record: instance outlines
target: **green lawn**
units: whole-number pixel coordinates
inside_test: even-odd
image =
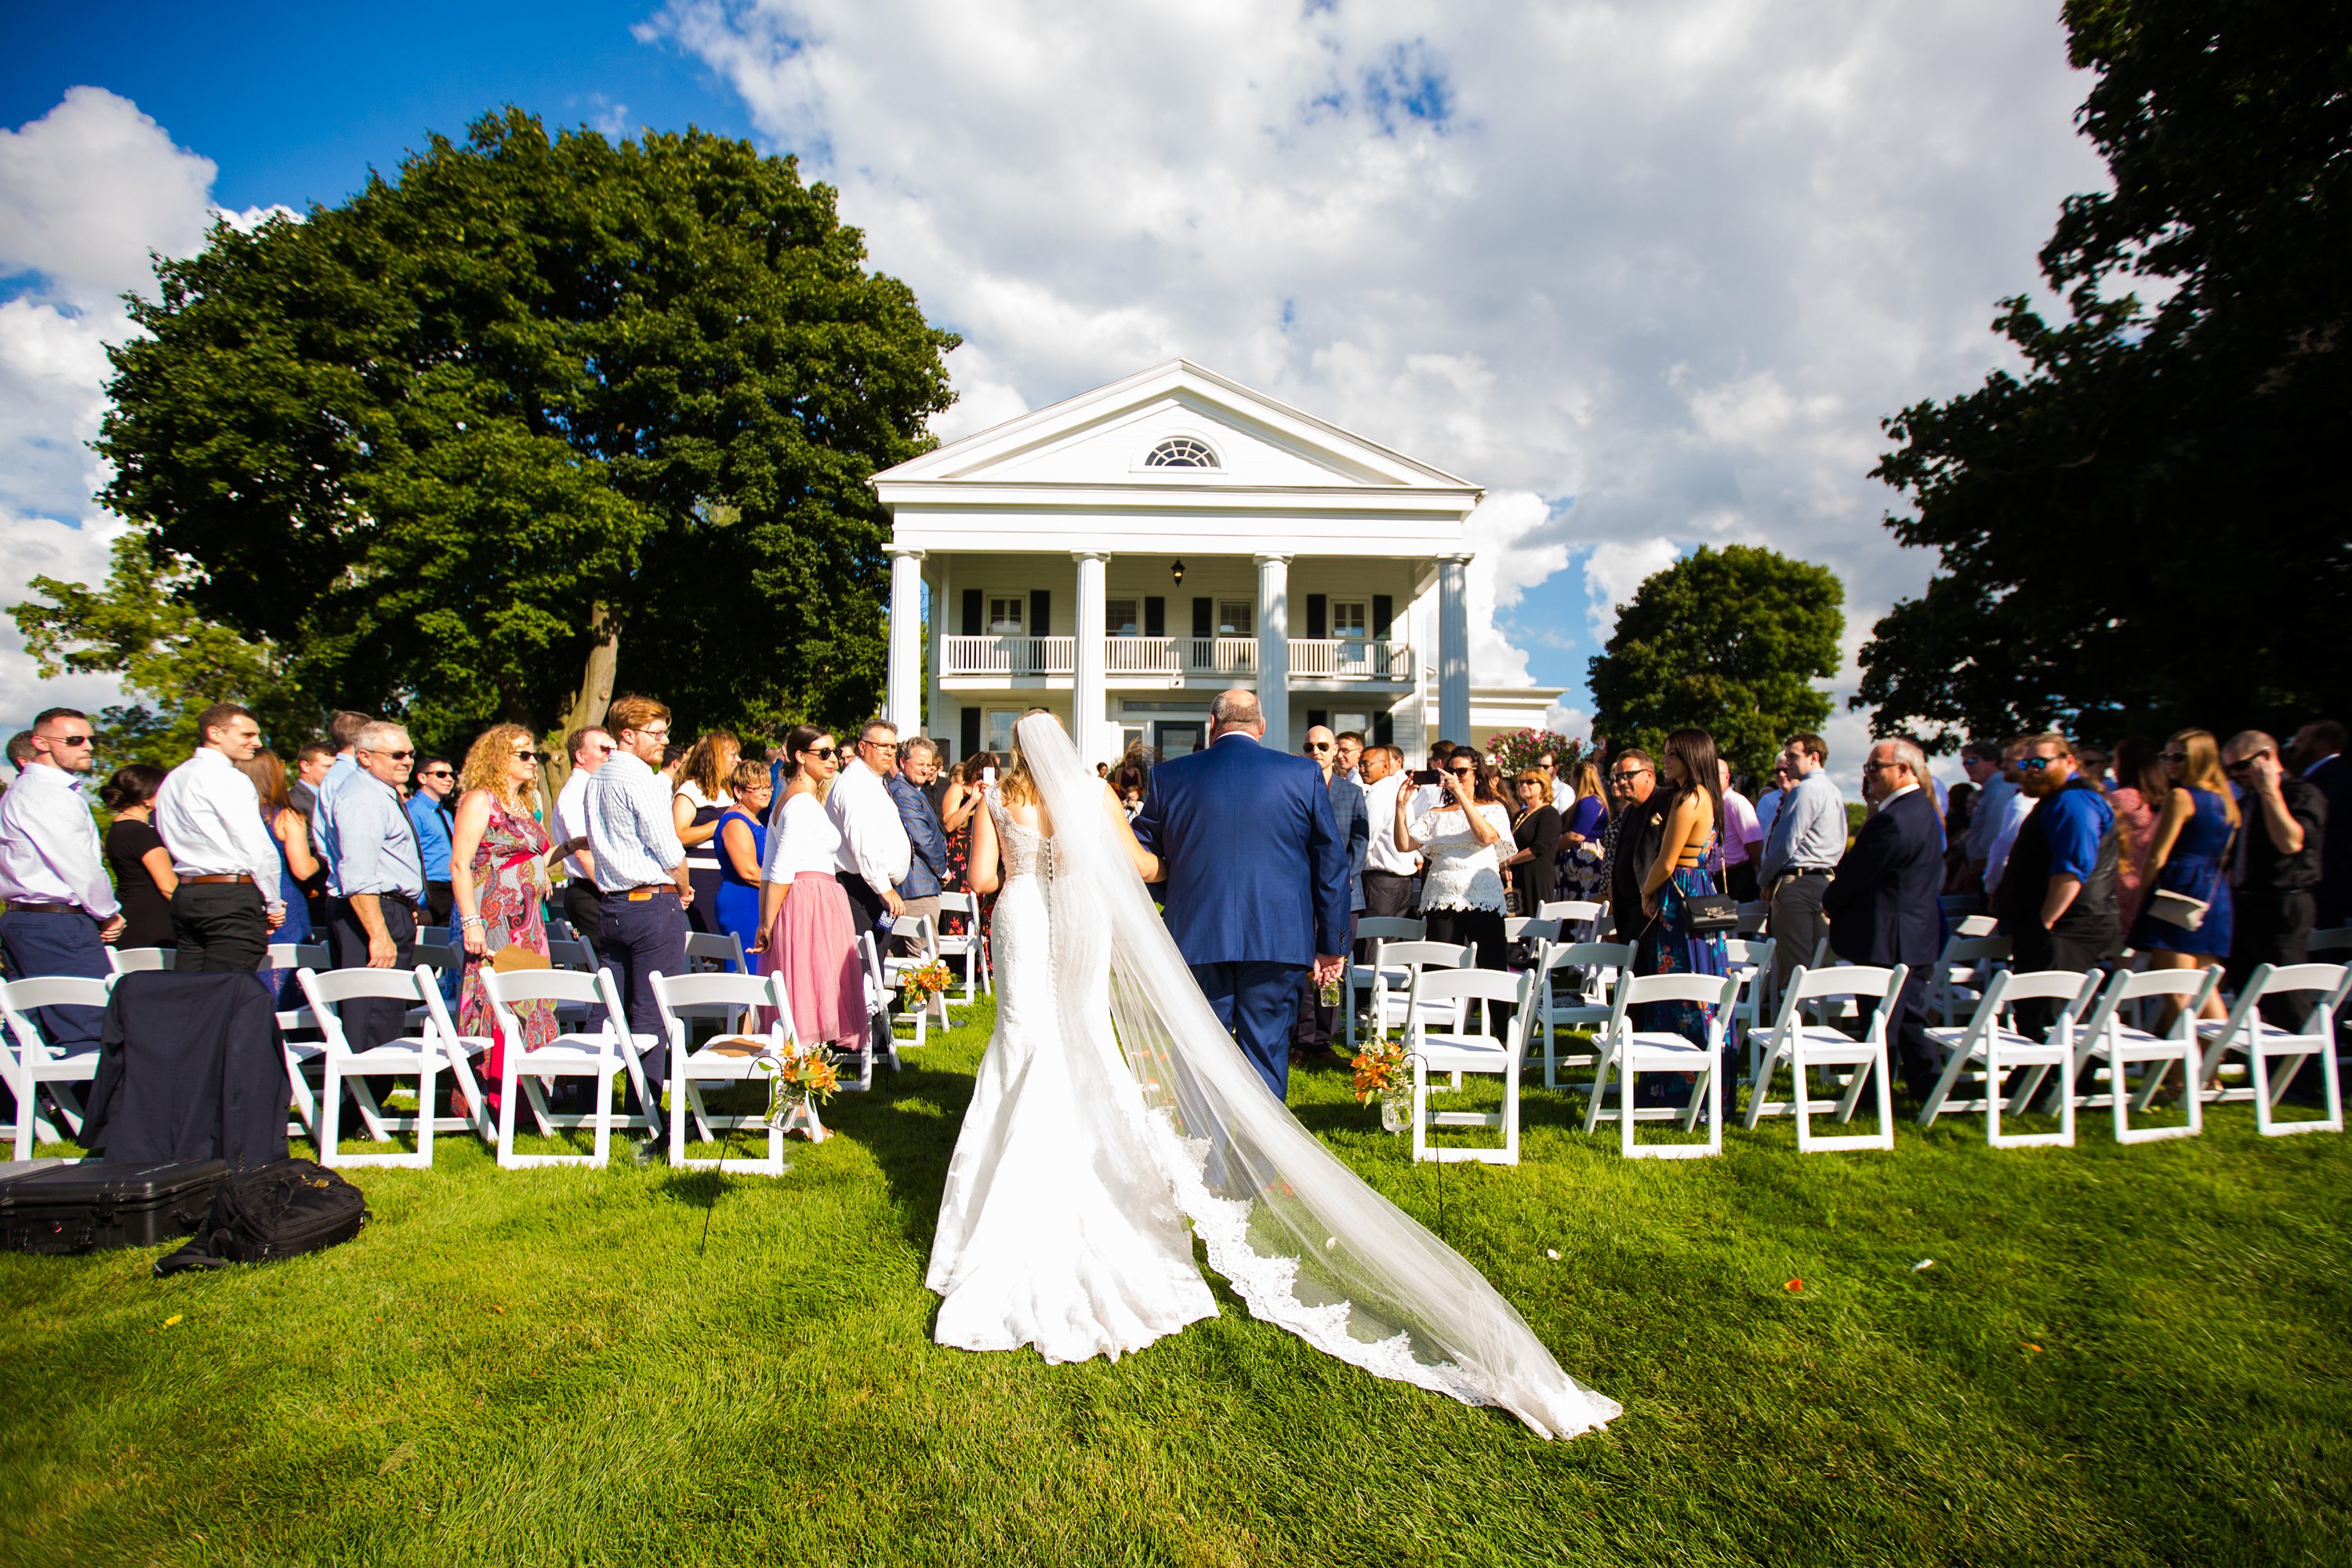
[[[1627,1406],[1607,1434],[1547,1444],[1507,1417],[1370,1378],[1256,1322],[1221,1289],[1223,1314],[1120,1363],[1065,1367],[935,1348],[921,1279],[945,1165],[986,1028],[985,1012],[869,1097],[843,1095],[827,1114],[839,1134],[779,1179],[612,1168],[500,1173],[471,1139],[447,1138],[433,1172],[355,1172],[376,1217],[355,1243],[295,1262],[154,1281],[152,1251],[0,1262],[0,1563],[1388,1563],[1543,1562],[2343,1563],[2352,1556],[2352,1268],[2343,1210],[2352,1156],[2340,1136],[2260,1140],[2244,1108],[2222,1110],[2203,1139],[2119,1149],[2088,1119],[2076,1150],[1988,1151],[1979,1119],[1901,1133],[1895,1153],[1798,1156],[1785,1121],[1695,1163],[1622,1162],[1612,1136],[1582,1137],[1567,1097],[1529,1090],[1521,1167],[1413,1167],[1333,1067],[1294,1080],[1300,1113],[1360,1172],[1483,1268],[1571,1371]]]

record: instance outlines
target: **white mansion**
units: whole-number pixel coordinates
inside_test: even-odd
[[[1482,489],[1178,359],[963,438],[877,475],[873,483],[892,518],[887,715],[904,734],[924,731],[949,742],[953,756],[1009,748],[1013,721],[1032,706],[1061,715],[1088,761],[1110,761],[1133,742],[1175,755],[1204,743],[1210,700],[1228,686],[1255,687],[1268,718],[1267,742],[1296,751],[1314,722],[1394,742],[1414,757],[1438,735],[1477,742],[1499,730],[1540,723],[1559,689],[1471,686],[1463,531]],[[929,645],[922,646],[923,589],[930,607]]]

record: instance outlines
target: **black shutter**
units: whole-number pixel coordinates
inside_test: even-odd
[[[1394,607],[1393,596],[1385,595],[1375,595],[1371,603],[1371,624],[1368,630],[1371,638],[1385,640],[1391,638]]]
[[[1144,617],[1144,635],[1150,637],[1162,637],[1166,636],[1166,599],[1161,596],[1147,596],[1143,601]]]
[[[1213,601],[1208,597],[1195,597],[1192,602],[1193,637],[1197,638],[1212,638],[1216,633]]]
[[[1307,709],[1307,721],[1309,728],[1319,726],[1328,727],[1329,721],[1328,710],[1315,709]]]
[[[961,742],[962,757],[969,759],[981,750],[981,729],[982,715],[981,708],[966,705],[961,710]]]
[[[1328,596],[1321,594],[1310,594],[1306,596],[1307,638],[1312,640],[1324,640],[1328,636]]]
[[[1050,614],[1051,595],[1048,590],[1032,590],[1030,595],[1031,625],[1027,636],[1042,637],[1050,636]]]
[[[982,636],[985,630],[982,592],[980,588],[965,588],[962,592],[962,635],[971,637]]]
[[[1387,710],[1377,710],[1371,715],[1372,743],[1385,746],[1393,744],[1393,714]]]

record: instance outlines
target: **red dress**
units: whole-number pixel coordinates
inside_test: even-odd
[[[499,1039],[484,982],[494,953],[513,943],[545,957],[549,951],[543,921],[538,866],[551,843],[546,832],[530,816],[516,815],[494,799],[488,821],[469,866],[484,930],[486,953],[467,956],[460,996],[459,1032],[493,1040],[484,1061],[484,1090],[493,1113],[499,1110],[505,1041]],[[516,1009],[527,1052],[551,1044],[559,1032],[552,1003],[533,1001]]]

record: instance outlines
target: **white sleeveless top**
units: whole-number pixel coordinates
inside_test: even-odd
[[[781,885],[789,885],[796,876],[808,872],[834,874],[842,836],[820,800],[814,793],[790,795],[771,826],[767,839],[762,879]]]

